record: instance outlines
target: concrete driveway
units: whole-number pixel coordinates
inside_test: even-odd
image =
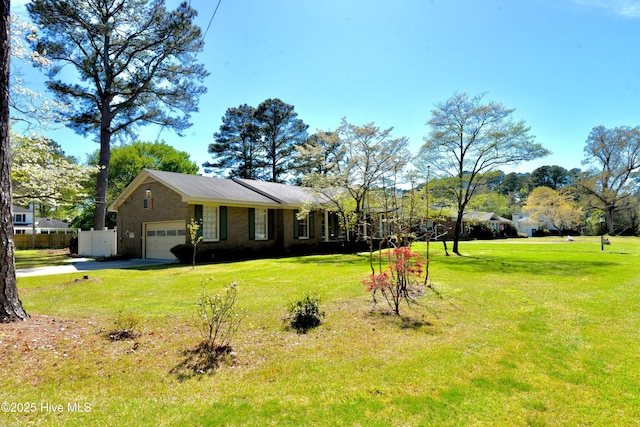
[[[177,264],[178,260],[142,259],[137,259],[110,261],[96,261],[92,259],[80,258],[69,260],[69,264],[65,265],[19,269],[15,272],[17,277],[39,276],[46,275],[87,272],[108,269],[120,269],[141,267],[157,265],[172,264]]]

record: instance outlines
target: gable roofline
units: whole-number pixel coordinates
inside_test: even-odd
[[[281,205],[286,205],[287,203],[280,199],[279,199],[272,195],[265,192],[254,186],[250,185],[247,181],[243,181],[236,177],[232,177],[231,180],[236,183],[242,186],[266,197]]]
[[[143,183],[148,176],[148,169],[143,169],[129,184],[118,196],[111,205],[108,206],[107,211],[112,212],[117,212],[120,207],[127,199],[139,185]]]
[[[511,223],[512,221],[506,218],[496,215],[495,212],[477,211],[470,211],[464,213],[463,218],[464,221],[493,221],[501,223]]]
[[[313,197],[306,188],[282,184],[235,178],[228,179],[196,175],[192,175],[148,169],[143,169],[107,209],[112,212],[117,212],[122,205],[133,193],[137,189],[150,179],[163,185],[178,194],[184,203],[191,204],[220,204],[230,206],[276,208],[299,208],[307,201],[313,201]]]

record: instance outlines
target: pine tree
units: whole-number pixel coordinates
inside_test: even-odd
[[[201,30],[192,23],[197,13],[184,1],[173,11],[166,11],[164,0],[111,0],[97,1],[71,0],[33,0],[27,7],[32,21],[42,29],[44,36],[33,44],[37,51],[44,52],[57,66],[51,71],[48,86],[58,98],[71,104],[71,110],[66,113],[68,126],[83,135],[94,134],[100,145],[99,171],[96,186],[96,213],[93,228],[102,229],[105,223],[111,142],[112,137],[122,132],[133,132],[138,125],[157,124],[180,132],[190,126],[190,113],[197,111],[197,101],[206,88],[200,84],[208,74],[202,66],[196,62],[196,56],[203,46]],[[66,64],[73,66],[77,72],[77,82],[68,82],[54,79]]]

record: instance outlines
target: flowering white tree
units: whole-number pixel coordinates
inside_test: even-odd
[[[47,97],[45,93],[34,90],[28,87],[29,83],[23,79],[21,70],[23,66],[31,67],[35,65],[46,69],[52,65],[51,61],[38,52],[31,49],[26,45],[25,41],[37,42],[36,26],[22,20],[14,14],[11,18],[11,79],[9,104],[11,111],[10,119],[13,126],[13,130],[17,131],[18,126],[26,131],[37,129],[46,129],[61,121],[63,113],[67,112],[71,106],[64,103],[53,100]]]
[[[24,137],[12,134],[11,141],[11,175],[13,186],[13,198],[17,203],[21,201],[43,205],[53,208],[66,205],[77,204],[89,195],[85,193],[85,185],[90,178],[91,168],[76,164],[73,158],[68,158],[56,143],[46,138],[40,136]]]
[[[392,138],[393,128],[381,129],[372,122],[361,126],[348,123],[344,117],[335,132],[318,133],[318,137],[325,140],[326,146],[331,146],[337,155],[335,160],[326,159],[321,171],[314,171],[304,177],[303,184],[313,188],[331,202],[331,209],[341,217],[346,236],[353,225],[365,223],[365,204],[372,188],[383,184],[385,178],[401,172],[410,156],[407,150],[409,141],[406,137]],[[298,151],[304,156],[307,145]],[[308,153],[314,154],[309,149]]]

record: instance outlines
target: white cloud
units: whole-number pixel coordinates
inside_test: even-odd
[[[634,3],[624,6],[620,9],[620,14],[621,14],[628,17],[635,18],[640,18],[640,2],[636,3]]]
[[[574,3],[581,6],[600,9],[609,13],[629,18],[640,18],[640,1],[636,0],[573,0]]]

